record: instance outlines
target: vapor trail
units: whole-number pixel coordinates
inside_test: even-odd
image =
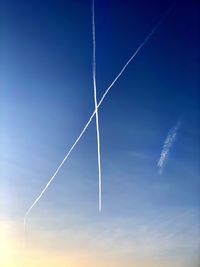
[[[93,46],[93,79],[94,97],[95,108],[96,118],[96,126],[97,142],[97,146],[98,164],[98,168],[99,186],[99,211],[101,211],[102,201],[102,195],[101,197],[102,191],[102,186],[101,167],[101,159],[100,140],[99,127],[98,108],[97,100],[96,81],[96,45],[95,26],[95,15],[94,0],[92,0],[92,28]]]
[[[39,195],[35,200],[31,206],[30,206],[25,214],[24,219],[24,225],[26,225],[26,220],[28,215],[33,208],[40,199],[47,189],[61,168],[64,163],[67,159],[77,144],[88,127],[96,113],[96,109],[95,109],[91,116],[78,137],[64,158],[60,164],[57,168],[55,172]],[[150,38],[162,23],[164,20],[169,14],[174,7],[174,3],[173,6],[170,7],[165,14],[157,24],[151,31],[144,40],[139,46],[134,53],[127,62],[113,81],[109,86],[104,93],[97,106],[98,109],[106,96],[110,90],[116,82],[120,77],[130,63],[142,48],[148,41]]]
[[[164,142],[164,143],[159,160],[157,164],[157,165],[159,169],[159,174],[162,174],[165,162],[166,162],[169,152],[172,146],[175,141],[177,133],[177,132],[180,126],[180,121],[178,121],[176,125],[170,130]]]

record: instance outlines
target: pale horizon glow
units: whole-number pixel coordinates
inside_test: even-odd
[[[48,228],[44,230],[36,227],[30,227],[26,247],[23,249],[22,242],[24,234],[20,221],[13,222],[7,220],[0,224],[1,229],[0,254],[0,264],[5,267],[14,267],[23,265],[28,266],[53,266],[57,263],[61,264],[58,266],[65,266],[82,267],[84,262],[88,266],[122,266],[124,262],[128,267],[134,265],[143,267],[162,266],[170,267],[173,261],[173,266],[187,266],[187,253],[183,259],[178,255],[175,262],[172,256],[167,254],[181,248],[190,250],[194,249],[197,250],[200,244],[200,240],[193,242],[195,236],[199,235],[198,223],[194,223],[197,216],[193,210],[187,211],[183,210],[181,214],[174,213],[172,218],[167,214],[162,214],[161,220],[151,217],[140,218],[136,217],[133,224],[133,218],[108,220],[104,222],[97,222],[95,223],[82,221],[84,228],[78,230],[70,222],[65,229],[60,229],[56,231],[51,231]],[[62,218],[66,223],[70,220],[78,219],[64,215]],[[49,218],[45,218],[42,224],[44,228]],[[197,262],[197,257],[194,257],[192,261]],[[193,228],[189,227],[193,222]],[[79,217],[79,221],[84,219]]]

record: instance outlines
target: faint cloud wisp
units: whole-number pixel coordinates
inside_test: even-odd
[[[176,139],[177,133],[179,129],[180,125],[180,121],[178,121],[176,125],[170,130],[164,142],[164,143],[159,160],[157,164],[159,170],[158,171],[160,175],[163,173],[163,170],[168,157],[168,155],[172,146]]]

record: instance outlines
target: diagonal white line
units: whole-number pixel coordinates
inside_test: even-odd
[[[57,168],[53,175],[45,186],[41,192],[26,212],[24,218],[24,226],[26,225],[26,221],[27,217],[30,212],[40,199],[43,195],[61,168],[64,163],[67,159],[81,138],[91,122],[96,113],[96,109],[95,109],[91,116],[76,140],[60,164]],[[135,57],[146,43],[147,43],[150,38],[155,32],[169,14],[174,7],[175,5],[174,3],[167,11],[163,17],[162,17],[158,23],[147,36],[144,40],[139,46],[134,53],[130,58],[116,77],[106,90],[104,93],[97,106],[97,108],[99,108],[107,94],[116,82],[120,77],[130,63]]]

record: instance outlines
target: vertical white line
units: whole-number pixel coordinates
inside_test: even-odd
[[[100,141],[99,126],[98,107],[97,99],[96,80],[96,45],[95,26],[95,15],[94,0],[92,0],[92,27],[93,45],[93,60],[92,64],[93,74],[93,80],[94,98],[95,107],[96,121],[96,127],[97,141],[97,145],[98,163],[98,168],[99,186],[99,211],[101,211],[102,205],[102,186],[101,167],[101,158]]]

